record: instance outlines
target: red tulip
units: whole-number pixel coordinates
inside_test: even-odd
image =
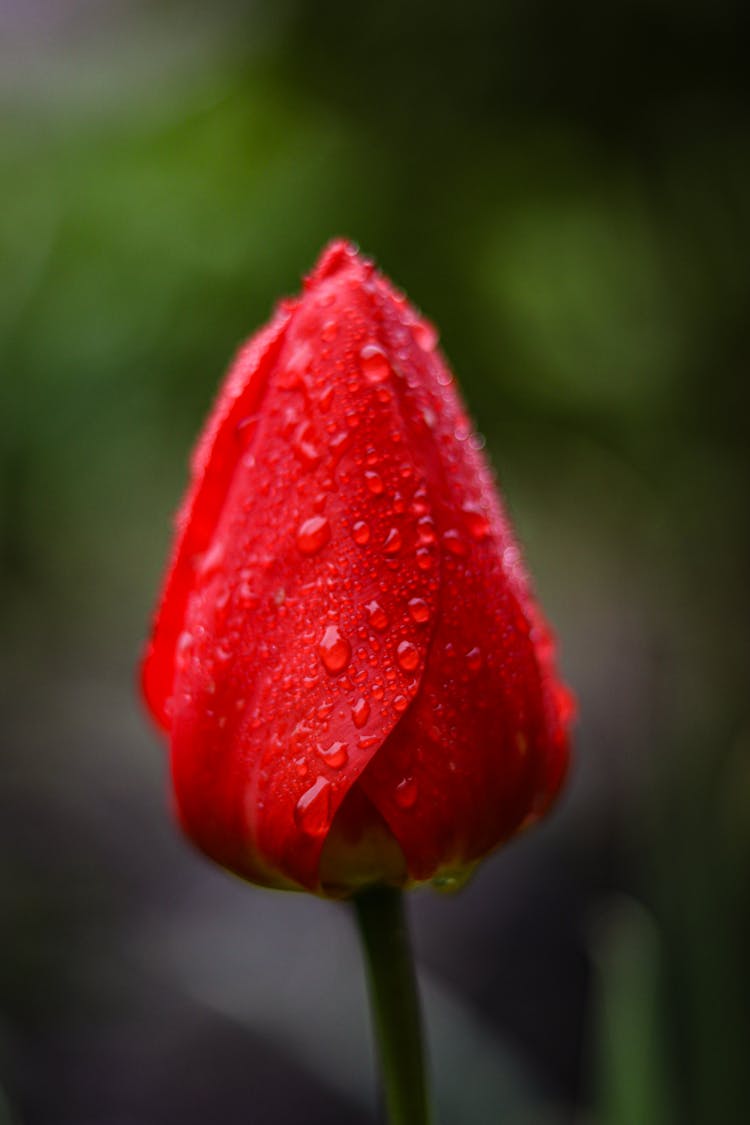
[[[177,519],[177,536],[143,669],[144,692],[152,713],[169,738],[176,807],[186,834],[216,862],[254,882],[344,896],[371,882],[450,884],[490,850],[545,812],[561,786],[568,759],[569,696],[555,676],[552,638],[531,593],[521,556],[481,449],[430,326],[369,262],[340,240],[325,251],[298,299],[282,301],[269,324],[240,349],[192,457],[192,482]]]

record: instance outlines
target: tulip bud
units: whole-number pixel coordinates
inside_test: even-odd
[[[485,458],[430,325],[352,246],[337,240],[324,252],[298,299],[282,301],[269,324],[239,350],[193,455],[191,484],[177,519],[176,539],[143,668],[143,685],[150,711],[169,738],[176,809],[188,837],[212,859],[253,882],[344,897],[369,883],[451,885],[489,851],[546,812],[561,785],[568,761],[569,696],[555,675],[552,637],[533,598],[522,559]]]

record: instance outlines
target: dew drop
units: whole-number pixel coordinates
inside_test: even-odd
[[[181,632],[178,638],[176,647],[177,659],[180,666],[184,666],[184,662],[188,657],[193,644],[194,639],[191,632],[186,630]]]
[[[480,670],[482,663],[482,657],[481,650],[477,647],[473,647],[466,655],[466,664],[469,671],[475,674]]]
[[[430,610],[428,605],[425,600],[419,597],[415,597],[409,600],[407,608],[412,619],[419,624],[423,624],[428,621],[430,614]]]
[[[200,558],[198,564],[198,575],[201,583],[206,583],[221,570],[224,557],[224,544],[220,541],[216,541]]]
[[[402,714],[408,706],[408,701],[407,697],[401,694],[397,694],[392,701],[393,708],[397,713]]]
[[[387,536],[383,546],[383,552],[387,555],[393,555],[399,553],[402,547],[402,539],[401,534],[397,528],[391,528]]]
[[[333,458],[334,466],[340,460],[350,440],[350,434],[346,431],[340,431],[332,436],[329,444],[329,448]]]
[[[425,571],[432,569],[434,562],[432,554],[429,548],[425,547],[417,548],[416,555],[416,562],[419,569]]]
[[[358,545],[363,546],[369,542],[371,533],[369,525],[364,521],[358,521],[353,525],[352,532],[352,536],[354,540]]]
[[[318,400],[318,404],[322,412],[325,413],[329,410],[333,400],[335,388],[332,383],[325,386],[321,391]]]
[[[370,706],[367,700],[363,696],[357,700],[352,710],[352,716],[354,724],[359,728],[364,727],[368,720],[370,713]]]
[[[465,542],[457,529],[448,529],[443,536],[443,542],[445,547],[448,552],[456,557],[465,557],[467,553],[467,547]]]
[[[380,632],[384,632],[389,627],[390,621],[388,616],[378,601],[374,600],[367,604],[366,608],[367,610],[369,623],[371,627]]]
[[[299,527],[296,540],[298,548],[303,555],[313,555],[317,553],[329,542],[331,534],[330,524],[327,518],[323,516],[314,516],[304,521]]]
[[[431,323],[423,319],[416,322],[413,328],[414,335],[420,348],[428,353],[434,351],[438,341],[438,333],[435,327]]]
[[[302,376],[308,371],[312,355],[312,350],[308,341],[302,341],[295,348],[287,363],[287,367],[282,385],[286,389],[293,389],[299,386]]]
[[[433,519],[429,516],[424,516],[418,520],[417,527],[417,540],[420,545],[429,545],[435,543],[437,538]]]
[[[343,767],[348,760],[348,752],[346,743],[339,741],[335,741],[326,747],[317,746],[317,753],[326,764],[335,769],[339,769]]]
[[[360,367],[363,374],[369,383],[376,385],[385,382],[390,374],[390,365],[387,357],[382,348],[375,344],[367,344],[360,350]]]
[[[369,471],[364,474],[367,487],[371,494],[377,496],[382,495],[384,491],[384,484],[381,475],[374,471]]]
[[[343,671],[349,663],[351,658],[351,647],[346,638],[342,636],[336,625],[330,625],[326,629],[318,646],[319,655],[324,666],[330,674],[335,675]]]
[[[402,641],[398,646],[396,655],[398,663],[403,670],[408,672],[412,672],[418,667],[419,661],[419,654],[415,645],[409,641]]]
[[[328,320],[323,325],[321,331],[321,338],[326,342],[331,342],[335,339],[338,332],[338,326],[336,320]]]
[[[327,831],[330,821],[330,782],[325,778],[319,777],[315,783],[303,793],[297,802],[295,809],[295,820],[302,831],[311,837],[320,837]]]
[[[395,799],[399,807],[406,810],[414,806],[418,795],[418,788],[415,779],[411,778],[404,778],[397,786],[395,792]]]
[[[238,440],[243,448],[248,448],[251,444],[257,428],[258,414],[245,416],[236,424],[235,433]]]
[[[321,454],[315,442],[315,434],[312,426],[309,421],[305,420],[298,426],[292,439],[292,447],[299,460],[306,469],[311,469],[317,466],[321,459]]]
[[[381,740],[381,736],[376,734],[370,735],[363,735],[358,738],[358,745],[360,749],[367,750],[379,744]]]
[[[488,519],[483,512],[471,507],[465,507],[464,512],[466,522],[470,535],[477,541],[482,541],[487,537],[490,531],[490,524]]]

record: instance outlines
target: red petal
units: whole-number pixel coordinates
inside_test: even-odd
[[[410,445],[427,474],[440,567],[439,618],[418,697],[360,780],[361,787],[389,825],[404,852],[412,879],[422,879],[469,863],[512,834],[523,821],[543,812],[560,786],[567,761],[567,742],[554,679],[550,638],[532,598],[516,544],[488,468],[443,360],[434,350],[435,334],[417,321],[407,333],[403,324],[416,316],[382,286],[382,313],[387,351],[398,352],[406,386],[400,402],[407,419]]]
[[[400,410],[399,377],[383,340],[373,271],[341,243],[325,254],[300,302],[257,339],[228,378],[195,464],[196,480],[181,518],[182,537],[168,582],[144,676],[153,708],[163,714],[167,697],[173,694],[171,731],[173,774],[180,814],[188,834],[217,861],[256,880],[317,887],[319,855],[336,809],[418,693],[436,615],[438,572],[424,561],[433,554],[418,539],[418,522],[431,514],[424,474]],[[407,607],[418,599],[427,619],[418,622]]]
[[[243,425],[248,426],[259,411],[269,374],[278,356],[290,312],[281,308],[270,324],[244,345],[234,361],[192,457],[191,485],[176,519],[177,534],[162,593],[142,667],[142,686],[146,701],[157,723],[168,732],[171,724],[170,711],[176,665],[179,661],[178,642],[183,629],[187,602],[196,582],[196,572],[203,564],[224,504],[241,443],[244,439]]]
[[[387,829],[403,850],[411,879],[425,879],[469,864],[545,810],[559,788],[567,765],[569,698],[555,677],[552,640],[530,592],[513,536],[484,458],[436,345],[436,332],[344,242],[326,250],[298,302],[286,302],[271,323],[241,353],[225,383],[193,460],[193,482],[178,519],[178,538],[144,668],[144,688],[154,715],[171,735],[173,777],[179,812],[188,835],[216,861],[258,882],[320,889],[320,852],[346,794],[351,793],[330,843],[347,854],[328,856],[333,880],[345,877],[357,854],[378,868],[375,840],[383,839],[386,879],[402,868]],[[360,851],[346,852],[358,816],[371,825]]]

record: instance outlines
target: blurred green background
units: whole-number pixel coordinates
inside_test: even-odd
[[[580,706],[574,776],[551,822],[489,861],[459,897],[416,893],[410,903],[430,1022],[441,1125],[735,1123],[750,1121],[746,1055],[750,1034],[750,732],[748,696],[748,484],[747,399],[750,275],[750,75],[744,5],[732,2],[463,0],[463,4],[187,3],[3,0],[0,4],[0,739],[0,1122],[4,1125],[156,1125],[374,1122],[375,1093],[358,949],[344,908],[245,887],[202,862],[178,837],[170,821],[163,750],[138,701],[134,670],[157,588],[191,443],[231,354],[337,233],[354,238],[436,323],[501,480]]]

